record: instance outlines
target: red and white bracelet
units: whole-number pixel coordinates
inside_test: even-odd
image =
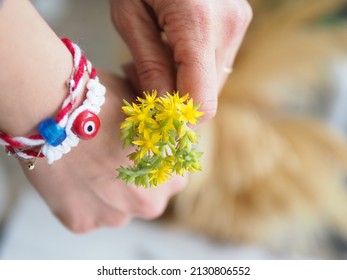
[[[49,118],[40,123],[38,128],[39,134],[28,136],[30,137],[12,137],[0,131],[0,145],[4,146],[9,155],[14,155],[21,159],[28,160],[27,166],[30,170],[34,168],[36,159],[42,157],[46,157],[49,164],[61,158],[63,154],[68,153],[72,147],[76,147],[80,139],[87,140],[96,136],[100,126],[100,120],[98,116],[101,107],[105,100],[104,96],[106,91],[105,87],[100,83],[95,70],[90,62],[86,58],[79,47],[68,39],[63,38],[62,41],[73,56],[73,71],[67,83],[69,92],[63,103],[58,115],[54,118]],[[84,92],[85,88],[87,89],[86,98],[80,106],[75,108],[76,98]],[[90,79],[85,84],[82,78],[86,71]]]

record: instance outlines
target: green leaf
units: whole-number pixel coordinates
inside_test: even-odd
[[[124,99],[123,100],[124,104],[127,106],[132,107],[132,106],[129,102]]]
[[[181,122],[179,120],[175,119],[173,119],[173,124],[176,130],[178,130],[178,129],[181,124]]]

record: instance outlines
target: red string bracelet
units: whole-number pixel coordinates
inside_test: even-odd
[[[100,126],[100,121],[98,117],[101,107],[105,100],[105,87],[100,83],[95,69],[90,62],[86,58],[79,47],[68,39],[63,37],[62,41],[73,56],[73,68],[72,73],[67,83],[68,88],[68,92],[67,96],[63,102],[60,110],[55,118],[49,118],[40,123],[38,128],[39,134],[33,135],[26,137],[12,137],[0,131],[0,145],[4,146],[9,155],[14,155],[20,159],[29,160],[34,160],[28,162],[28,168],[33,170],[36,159],[40,157],[46,157],[49,164],[59,159],[77,145],[80,139],[88,140],[96,136]],[[86,98],[80,106],[75,108],[76,98],[84,92],[85,86],[82,78],[85,72],[87,72],[89,79],[86,84],[87,91]]]

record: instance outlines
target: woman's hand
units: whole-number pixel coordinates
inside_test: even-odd
[[[47,203],[55,215],[71,230],[75,232],[85,232],[99,227],[110,226],[119,226],[124,224],[134,217],[149,219],[157,217],[163,212],[170,197],[185,186],[185,179],[181,177],[175,177],[168,183],[153,189],[144,189],[126,185],[116,178],[118,166],[128,164],[127,155],[130,150],[124,150],[119,139],[120,125],[124,118],[121,108],[123,99],[131,100],[135,96],[130,92],[128,84],[124,80],[106,73],[101,73],[99,75],[101,82],[107,87],[106,100],[100,111],[101,127],[97,136],[91,140],[81,140],[77,146],[59,160],[50,165],[43,159],[37,160],[35,170],[29,171],[24,168],[26,175]]]
[[[134,98],[127,83],[121,79],[105,73],[99,75],[101,82],[107,87],[106,100],[100,111],[101,127],[97,136],[89,141],[81,140],[78,146],[50,166],[45,159],[38,159],[32,172],[24,169],[28,178],[44,199],[57,217],[70,229],[77,232],[84,232],[102,226],[120,226],[133,217],[154,218],[162,213],[169,198],[184,186],[183,178],[175,178],[169,183],[154,189],[138,189],[133,186],[127,186],[116,178],[117,174],[116,167],[129,164],[126,155],[130,152],[123,149],[119,138],[120,124],[125,117],[121,109],[123,97],[128,100]],[[5,71],[0,71],[0,132],[15,136],[38,134],[37,127],[43,120],[57,115],[67,94],[66,82],[71,74],[73,60],[70,52],[34,8],[30,1],[13,0],[4,2],[0,10],[0,42],[7,42],[0,45],[0,59],[2,67]]]
[[[196,102],[201,102],[201,110],[205,112],[204,120],[212,118],[216,114],[218,93],[225,81],[228,73],[227,68],[231,69],[237,52],[252,16],[251,8],[246,0],[146,0],[142,1],[136,0],[111,0],[111,11],[114,24],[128,46],[133,56],[134,62],[125,67],[126,72],[131,73],[132,78],[137,76],[137,88],[142,91],[156,89],[160,92],[178,90],[183,93],[189,92]]]

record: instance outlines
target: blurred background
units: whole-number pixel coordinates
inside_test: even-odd
[[[248,111],[254,108],[263,116],[264,112],[275,111],[278,118],[309,118],[321,123],[332,130],[332,137],[336,136],[344,143],[344,136],[347,130],[347,80],[344,75],[347,71],[346,18],[347,6],[344,1],[314,1],[309,0],[291,1],[256,0],[250,2],[254,9],[254,20],[235,64],[234,71],[227,83],[221,97],[223,101],[243,108],[246,103]],[[27,181],[14,159],[7,157],[3,151],[0,156],[0,258],[5,259],[270,259],[347,258],[346,247],[347,228],[337,222],[321,230],[329,233],[327,238],[319,239],[312,250],[301,250],[299,245],[292,246],[289,236],[292,231],[279,230],[271,224],[268,228],[268,232],[280,232],[281,246],[275,251],[267,239],[256,238],[250,242],[239,242],[240,238],[217,238],[202,226],[190,226],[188,221],[182,223],[157,221],[144,221],[136,220],[121,229],[101,229],[86,235],[75,235],[66,230],[53,216],[48,208]],[[114,29],[110,20],[108,1],[78,0],[34,0],[33,3],[59,37],[69,37],[78,43],[96,67],[121,74],[121,66],[129,57],[126,53],[124,45]],[[317,202],[315,207],[316,215],[325,216],[322,206]],[[256,220],[250,219],[249,224],[250,231],[257,231],[253,223]],[[306,175],[317,178],[319,174],[314,171]],[[296,228],[300,241],[304,238],[301,233],[300,228]],[[346,210],[341,206],[339,214],[344,215]],[[323,253],[328,245],[329,254]],[[284,215],[283,221],[285,224],[288,216]],[[342,163],[339,171],[345,167]],[[285,195],[289,201],[291,196]],[[179,213],[176,220],[180,220]]]

